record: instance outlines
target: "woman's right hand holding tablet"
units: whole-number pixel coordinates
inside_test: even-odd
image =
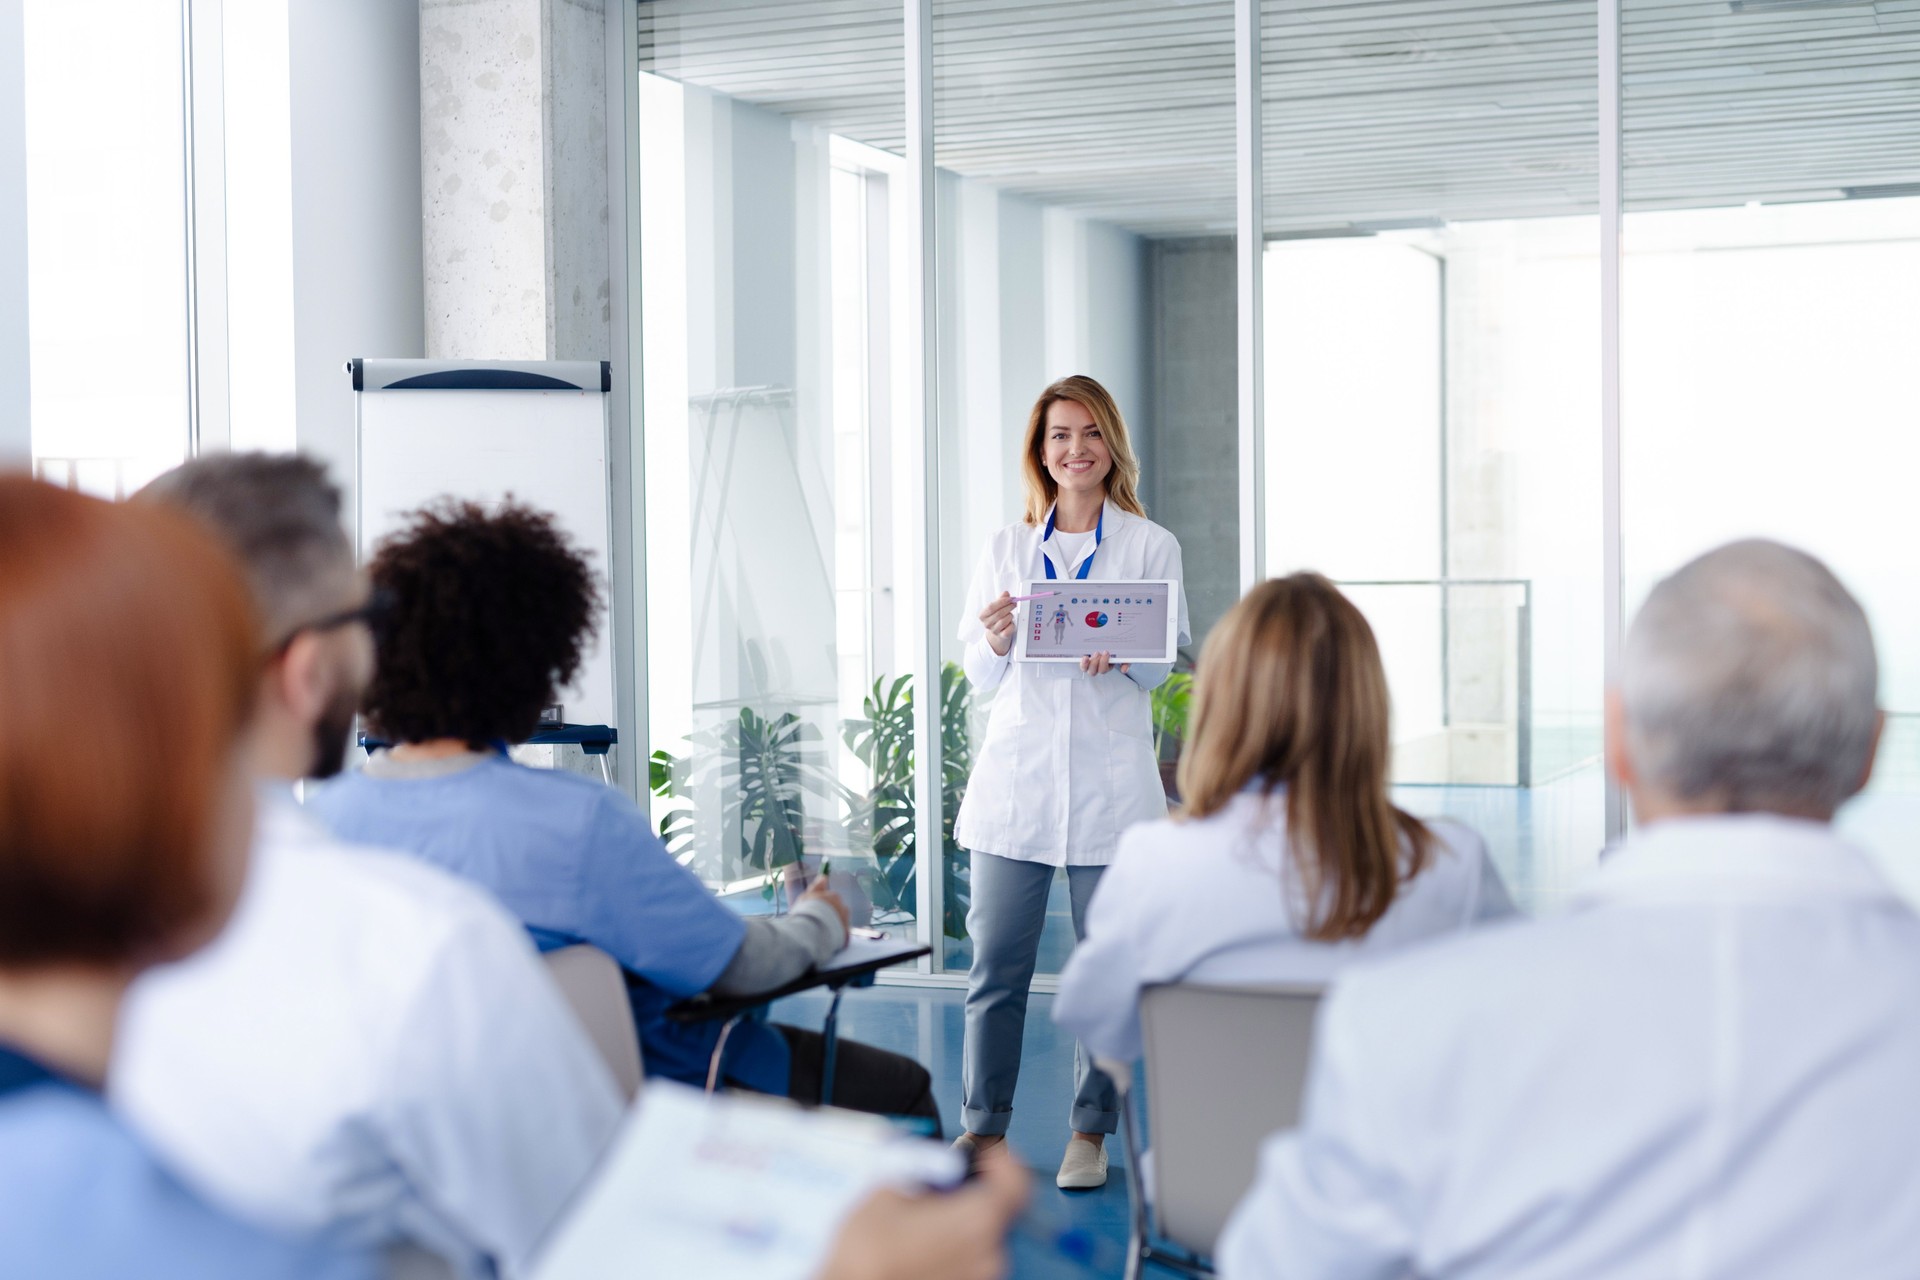
[[[1015,627],[1015,613],[1017,606],[1010,593],[1003,591],[998,598],[989,604],[978,616],[985,630],[987,641],[995,654],[1001,656],[1008,654],[1012,646]]]

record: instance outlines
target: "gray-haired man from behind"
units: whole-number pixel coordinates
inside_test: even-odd
[[[293,803],[293,782],[338,771],[355,711],[372,670],[371,601],[340,521],[340,496],[318,464],[298,456],[205,456],[159,478],[138,499],[172,503],[204,518],[243,562],[263,621],[262,680],[247,746],[262,795],[249,884],[228,932],[196,958],[154,972],[133,988],[117,1051],[111,1099],[180,1170],[238,1211],[287,1229],[325,1231],[368,1245],[408,1241],[444,1256],[466,1275],[516,1274],[612,1137],[624,1107],[611,1075],[547,976],[523,928],[480,890],[410,857],[336,842]]]
[[[1832,830],[1834,811],[1867,782],[1880,734],[1875,651],[1863,610],[1821,562],[1781,544],[1748,540],[1701,556],[1655,587],[1628,635],[1620,688],[1609,696],[1609,764],[1634,802],[1636,833],[1589,878],[1566,913],[1441,945],[1343,977],[1323,1009],[1301,1127],[1268,1140],[1257,1179],[1221,1240],[1225,1280],[1286,1276],[1889,1277],[1912,1275],[1920,1250],[1920,1112],[1912,1097],[1920,1053],[1920,922],[1864,856]]]

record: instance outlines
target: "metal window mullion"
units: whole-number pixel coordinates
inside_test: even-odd
[[[1607,688],[1618,687],[1625,626],[1620,417],[1621,266],[1623,198],[1621,0],[1598,0],[1599,180],[1601,289],[1601,356],[1603,523],[1603,583],[1604,675]],[[1624,794],[1610,771],[1605,778],[1605,837],[1610,844],[1625,834],[1627,819]]]
[[[605,45],[609,246],[611,390],[608,395],[609,464],[613,554],[609,567],[617,726],[621,741],[615,752],[616,783],[640,805],[652,823],[646,764],[650,756],[646,582],[646,534],[644,504],[636,505],[636,495],[645,495],[640,288],[641,271],[639,214],[638,13],[633,0],[616,0],[606,5]]]
[[[230,448],[229,313],[227,278],[223,39],[222,0],[181,0],[186,278],[189,452],[193,455]]]
[[[907,196],[911,233],[906,255],[909,275],[908,378],[919,406],[919,484],[906,526],[922,569],[919,602],[920,639],[913,662],[916,842],[916,911],[921,940],[934,948],[933,955],[919,962],[922,973],[939,973],[944,966],[943,893],[944,862],[940,684],[941,658],[937,401],[936,257],[933,62],[933,0],[903,0],[905,45]]]
[[[1265,577],[1265,497],[1263,261],[1264,239],[1260,0],[1235,0],[1236,164],[1237,198],[1238,397],[1240,585],[1243,593]]]

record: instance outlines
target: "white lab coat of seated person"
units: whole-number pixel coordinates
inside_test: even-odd
[[[1704,1280],[1891,1280],[1920,1272],[1920,921],[1863,856],[1821,824],[1751,814],[1653,823],[1596,871],[1563,916],[1478,933],[1350,972],[1323,1007],[1301,1128],[1268,1140],[1257,1180],[1224,1234],[1218,1257],[1224,1279],[1374,1277]]]
[[[1432,821],[1428,861],[1419,874],[1404,883],[1386,913],[1360,938],[1325,943],[1302,937],[1304,895],[1285,829],[1285,788],[1268,797],[1252,786],[1207,818],[1156,821],[1129,829],[1091,904],[1086,931],[1063,972],[1053,1017],[1099,1056],[1131,1061],[1143,1053],[1138,998],[1147,985],[1183,981],[1223,984],[1325,983],[1348,964],[1514,914],[1511,899],[1479,836],[1457,822]]]
[[[516,1274],[615,1134],[624,1108],[616,1084],[536,955],[527,933],[483,892],[411,857],[336,842],[283,794],[263,795],[248,884],[228,930],[202,953],[137,980],[124,1011],[110,1082],[110,1101],[172,1166],[211,1197],[265,1224],[373,1246],[408,1239],[448,1258],[465,1275]]]
[[[1026,595],[1031,581],[1044,580],[1043,523],[1037,527],[1015,522],[994,534],[975,568],[959,633],[965,672],[978,694],[993,693],[986,728],[955,824],[955,841],[967,849],[1015,860],[1067,867],[1110,863],[1120,832],[1136,823],[1165,816],[1166,806],[1152,739],[1150,690],[1166,679],[1172,665],[1132,663],[1129,671],[1089,677],[1074,663],[1024,663],[993,653],[978,615],[1003,592]],[[1069,588],[1088,554],[1093,558],[1088,580],[1172,579],[1178,612],[1178,644],[1191,641],[1179,544],[1170,531],[1108,503],[1103,506],[1101,541],[1058,569],[1061,589]],[[1020,625],[1034,604],[1018,605]],[[1057,563],[1065,553],[1051,546]]]

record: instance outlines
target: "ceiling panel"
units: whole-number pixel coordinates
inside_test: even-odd
[[[1266,0],[1262,38],[1268,229],[1282,233],[1420,222],[1592,212],[1597,204],[1597,38],[1594,0],[1365,0]],[[935,0],[937,162],[945,168],[1154,236],[1219,233],[1233,229],[1233,21],[1231,0]],[[1815,198],[1920,182],[1920,0],[1627,0],[1623,22],[1626,197],[1636,209]],[[898,0],[641,0],[642,66],[899,153],[904,149],[903,25]]]

